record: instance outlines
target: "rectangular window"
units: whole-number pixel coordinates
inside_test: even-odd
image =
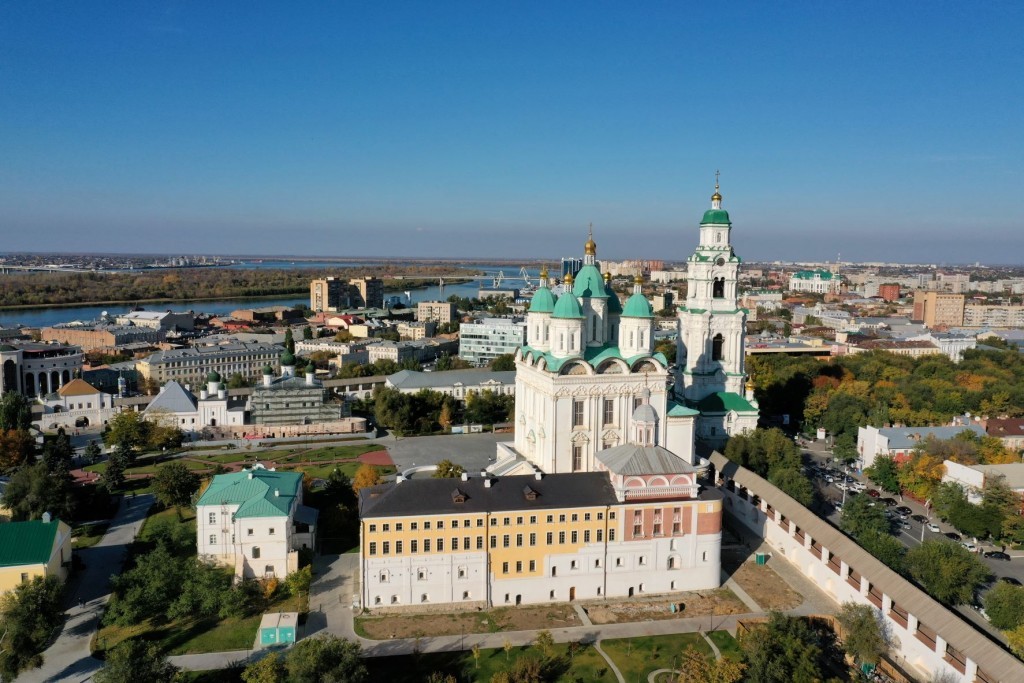
[[[578,520],[578,515],[577,513],[573,513],[571,516],[571,521],[573,522],[577,522]]]
[[[529,536],[529,545],[531,546],[535,546],[536,544],[536,533],[530,533]]]
[[[426,552],[430,552],[431,548],[431,543],[430,539],[424,539],[423,542],[423,551]]]
[[[436,525],[436,529],[440,530],[444,528],[444,520],[438,520]]]
[[[553,533],[551,532],[547,532],[546,535],[546,543],[547,545],[551,545],[553,541]]]
[[[210,535],[209,538],[209,544],[211,545],[215,545],[216,543],[216,535]]]
[[[443,552],[444,548],[444,539],[442,538],[438,538],[436,548],[437,552]]]
[[[502,548],[506,548],[510,547],[510,535],[506,534],[502,536]]]
[[[572,448],[572,458],[571,471],[576,472],[581,471],[583,467],[583,451],[582,446],[574,445]]]
[[[643,536],[642,525],[638,524],[633,525],[633,536],[634,538]]]
[[[497,537],[496,535],[492,535],[491,537],[490,535],[490,548],[494,549],[495,548],[497,547]]]
[[[672,533],[675,534],[679,534],[681,529],[681,527],[680,523],[676,522],[674,522],[672,526]]]
[[[459,541],[458,537],[452,537],[451,540],[451,550],[454,551],[458,551],[459,547]]]
[[[470,550],[471,548],[471,537],[469,536],[465,536],[467,537],[463,537],[462,549],[466,550]]]
[[[275,535],[275,528],[269,528],[269,535]]]
[[[615,529],[609,529],[608,532],[608,541],[610,542],[614,542],[615,540]]]
[[[476,549],[479,550],[483,550],[484,548],[484,540],[483,536],[477,536],[476,543]]]
[[[537,518],[534,514],[529,517],[529,523],[532,524],[536,524],[537,522]]]
[[[478,518],[476,522],[476,526],[479,527],[483,527],[484,525],[484,519],[482,518]]]
[[[572,407],[572,427],[578,427],[583,425],[583,421],[584,405],[582,400],[574,400]]]
[[[576,543],[578,542],[578,531],[574,530],[571,533],[571,542],[575,544]]]
[[[553,522],[553,515],[548,514],[546,518],[546,522],[550,524],[551,523]]]
[[[523,569],[523,565],[522,561],[517,561],[516,564],[516,572],[521,574]]]
[[[504,574],[508,574],[509,572],[509,563],[507,562],[503,562],[502,565],[502,573]]]
[[[659,523],[655,523],[653,526],[653,534],[656,536],[661,536],[662,534],[662,525],[659,521]]]
[[[523,534],[516,534],[516,547],[522,547],[523,545],[523,538],[524,540]]]
[[[591,519],[591,513],[587,512],[589,513],[584,513],[584,521],[590,521]]]
[[[214,524],[216,523],[216,513],[211,512],[210,514],[209,512],[209,524],[213,525]]]
[[[395,526],[395,530],[398,531],[403,531],[403,524],[401,523],[396,523]]]
[[[418,528],[418,522],[411,522],[410,525],[410,529],[414,531],[419,529]]]
[[[248,528],[250,529],[247,529],[247,536],[252,536],[254,535],[254,531],[252,528]]]
[[[559,544],[565,544],[566,536],[565,532],[560,530],[559,535]]]
[[[603,402],[603,425],[610,425],[614,423],[614,399],[609,399],[605,398]]]
[[[398,554],[402,554],[403,550],[403,541],[400,540],[395,542],[395,553]]]
[[[588,530],[584,530],[584,543],[589,543],[590,541],[591,536],[591,532],[588,528]]]
[[[504,517],[503,520],[503,525],[505,526],[509,526],[510,524],[510,517]]]
[[[566,515],[564,514],[560,514],[559,517],[559,521],[560,523],[564,523],[566,520]]]
[[[604,516],[604,513],[602,512],[598,512],[597,515],[597,520],[603,520]]]
[[[375,542],[370,542],[369,545],[369,555],[374,556],[377,554],[377,543]]]
[[[410,541],[410,547],[411,553],[417,553],[418,551],[418,540],[414,540],[416,539]]]
[[[389,532],[390,530],[390,524],[386,523],[382,525],[382,531],[385,532]]]
[[[430,530],[431,528],[431,522],[426,520],[423,524],[424,531],[425,530]]]
[[[369,532],[374,533],[372,532],[376,532],[377,528],[376,529],[376,524],[370,524],[369,527]]]
[[[390,553],[390,542],[386,541],[384,541],[382,545],[382,550],[384,555],[389,555]]]
[[[520,516],[516,518],[516,524],[518,525],[522,525],[523,523],[524,518],[521,516]]]
[[[529,563],[529,571],[533,573],[536,569],[536,561],[534,560],[530,560]]]

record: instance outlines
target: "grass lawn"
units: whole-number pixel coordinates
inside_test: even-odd
[[[326,479],[336,467],[351,479],[362,464],[357,461],[352,461],[335,464],[315,465],[286,464],[278,469],[302,472],[313,478],[317,478]],[[397,471],[395,467],[391,466],[376,466],[382,476],[392,474]]]
[[[698,633],[685,633],[669,635],[622,639],[602,640],[602,649],[613,659],[627,681],[646,680],[651,671],[673,667],[673,658],[678,656],[689,646],[706,655],[711,655],[711,648]]]
[[[382,450],[381,446],[366,444],[362,445],[338,446],[325,447],[294,453],[284,458],[290,462],[317,462],[341,459],[354,459],[365,453]],[[282,458],[275,458],[280,462]]]
[[[180,520],[174,507],[168,509],[152,513],[148,516],[139,533],[138,540],[148,542],[152,540],[151,531],[154,526],[153,522],[157,520],[168,519],[187,526],[192,534],[195,535],[196,523],[196,511],[190,508],[182,508]]]
[[[510,670],[520,657],[542,658],[543,654],[536,647],[512,648],[507,655],[503,649],[480,650],[479,665],[475,662],[471,651],[448,653],[436,653],[406,656],[368,658],[364,660],[372,681],[385,680],[391,683],[422,683],[431,672],[442,671],[455,676],[460,681],[489,681],[495,673]],[[586,646],[573,657],[569,657],[567,644],[555,644],[547,669],[550,674],[544,680],[565,683],[579,681],[612,683],[616,680],[603,658],[590,646]],[[472,640],[467,637],[467,646],[471,646]]]
[[[99,522],[101,523],[89,524],[75,527],[72,532],[73,544],[73,548],[87,548],[95,545],[103,536],[109,527],[109,522]]]
[[[728,631],[713,631],[708,634],[709,638],[715,643],[724,657],[735,659],[740,659],[742,655],[738,642]]]

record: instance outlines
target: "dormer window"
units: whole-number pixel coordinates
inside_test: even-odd
[[[536,500],[538,496],[537,492],[529,486],[525,486],[523,490],[524,498],[531,501]]]
[[[460,504],[465,503],[466,495],[459,489],[457,488],[452,491],[451,495],[453,503]]]

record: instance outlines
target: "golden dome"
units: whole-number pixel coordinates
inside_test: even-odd
[[[546,265],[541,268],[539,275],[542,280],[542,284],[546,284],[549,274]]]
[[[642,274],[638,273],[635,277],[634,279],[634,283],[637,284],[643,284],[643,279]]]
[[[603,278],[606,284],[610,282],[611,278],[611,276],[610,272],[606,272],[603,274]]]
[[[573,282],[573,277],[571,273],[566,273],[565,277],[564,278],[564,283],[565,285],[569,285],[571,286]]]
[[[711,197],[712,201],[721,201],[722,197],[718,190],[716,188],[716,192]]]
[[[588,232],[588,240],[585,244],[585,254],[591,256],[596,255],[596,244],[593,239],[592,230],[592,224],[590,224]]]

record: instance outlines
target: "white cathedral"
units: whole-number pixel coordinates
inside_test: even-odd
[[[632,296],[622,306],[609,284],[610,276],[599,271],[592,235],[585,245],[584,265],[575,277],[565,276],[565,292],[555,299],[545,274],[531,302],[527,318],[527,342],[516,352],[516,423],[514,451],[499,443],[499,461],[518,460],[546,473],[603,471],[611,450],[626,446],[667,451],[691,466],[696,466],[695,439],[715,448],[729,437],[757,427],[758,407],[744,373],[744,343],[746,312],[739,307],[737,294],[738,258],[730,245],[731,222],[716,185],[711,208],[705,212],[699,228],[700,242],[688,261],[688,293],[677,319],[677,370],[672,377],[666,356],[654,351],[654,314],[638,276]],[[513,466],[505,472],[524,471]]]

